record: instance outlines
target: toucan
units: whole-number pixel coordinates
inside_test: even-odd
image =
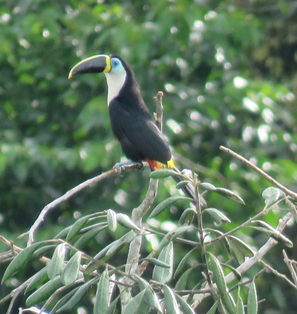
[[[141,162],[146,161],[149,165],[152,171],[164,168],[171,168],[179,172],[172,158],[171,150],[165,137],[153,121],[141,94],[139,85],[131,68],[120,56],[100,54],[86,58],[75,65],[71,70],[68,79],[76,75],[88,73],[104,73],[107,81],[108,89],[107,103],[109,110],[110,120],[113,133],[121,145],[124,155],[133,162]],[[182,187],[186,195],[195,200],[195,195],[194,188],[188,184]],[[177,181],[181,180],[179,174],[172,177]],[[204,201],[202,197],[200,201],[203,206]]]

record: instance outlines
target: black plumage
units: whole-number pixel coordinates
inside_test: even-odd
[[[164,168],[173,168],[177,173],[179,172],[172,159],[171,150],[165,137],[157,127],[153,121],[146,105],[142,97],[139,86],[129,65],[120,56],[97,55],[88,58],[80,62],[70,71],[69,78],[77,74],[90,73],[98,73],[103,72],[106,76],[108,87],[108,103],[110,119],[113,132],[115,136],[119,141],[121,145],[123,153],[131,160],[136,162],[147,161],[152,170]],[[195,192],[191,183],[181,187],[187,195],[195,200]],[[180,176],[177,174],[172,176],[178,183],[180,180]],[[205,205],[205,201],[201,197],[201,204]]]

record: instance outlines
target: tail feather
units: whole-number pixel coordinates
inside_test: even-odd
[[[181,188],[183,192],[184,192],[186,196],[193,199],[193,204],[196,204],[195,199],[196,199],[195,190],[194,186],[190,183],[187,184]],[[172,175],[172,177],[176,182],[177,183],[181,182],[183,180],[181,176],[179,175]],[[201,195],[200,197],[200,204],[202,207],[206,207],[207,205],[207,204],[205,200]],[[175,167],[173,169],[178,173],[182,173]]]

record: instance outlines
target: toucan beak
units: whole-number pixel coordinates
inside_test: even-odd
[[[76,64],[71,70],[69,74],[68,79],[69,79],[76,75],[80,74],[89,73],[93,73],[110,72],[111,70],[111,61],[110,56],[106,55],[96,55],[91,57],[90,57],[83,60]]]

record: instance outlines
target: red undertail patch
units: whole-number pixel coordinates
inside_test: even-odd
[[[157,161],[149,159],[145,159],[146,161],[149,165],[152,171],[166,168],[174,168],[175,166],[174,161],[172,159],[167,162],[167,165]]]

